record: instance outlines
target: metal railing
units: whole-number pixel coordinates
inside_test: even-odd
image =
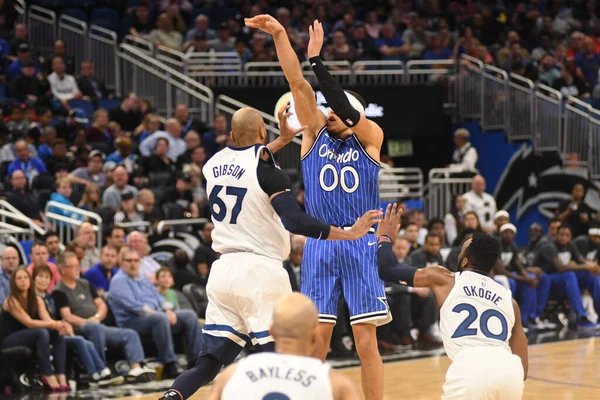
[[[378,176],[380,197],[381,200],[398,201],[405,199],[421,199],[423,196],[423,175],[420,168],[390,168],[385,164],[381,164],[381,168]]]
[[[14,221],[19,221],[25,223],[29,229],[31,229],[37,234],[41,236],[46,235],[46,230],[38,225],[32,220],[26,216],[22,213],[15,207],[6,200],[0,198],[0,221],[7,223],[10,223]]]
[[[11,234],[19,241],[34,240],[36,233],[31,222],[27,217],[18,215],[10,212],[4,209],[0,209],[0,234]]]
[[[532,140],[534,135],[535,127],[535,121],[534,104],[535,98],[533,95],[535,88],[534,82],[513,73],[511,73],[509,77],[508,91],[509,95],[508,100],[509,114],[508,126],[506,130],[506,134],[509,141],[520,140]]]
[[[483,84],[481,100],[482,101],[481,110],[481,126],[483,131],[496,130],[501,130],[505,129],[508,118],[508,74],[503,70],[489,65],[485,65],[481,73],[483,77]]]
[[[533,143],[535,150],[539,152],[546,151],[555,151],[559,150],[563,124],[562,121],[562,92],[542,84],[538,84],[537,89],[534,94],[534,108],[533,112],[535,120],[535,125]]]
[[[564,118],[564,127],[562,145],[560,149],[564,159],[569,166],[580,167],[587,167],[589,161],[592,157],[592,153],[590,123],[590,114],[592,106],[576,98],[569,96],[565,105]]]
[[[600,180],[600,159],[597,155],[600,148],[600,110],[592,109],[590,113],[590,130],[591,144],[590,148],[596,150],[596,157],[592,152],[592,156],[590,159],[590,175],[591,179],[596,180]]]
[[[246,86],[259,87],[269,86],[276,87],[282,86],[287,87],[289,86],[285,78],[283,71],[279,62],[246,62],[243,67],[244,83]]]
[[[115,91],[118,96],[122,94],[120,83],[120,64],[118,61],[118,37],[116,33],[96,25],[89,26],[88,43],[88,56],[95,66],[95,74],[98,79],[103,80],[106,87]]]
[[[28,23],[29,41],[33,48],[43,56],[46,57],[52,53],[54,44],[57,36],[56,31],[57,23],[56,12],[37,6],[33,5],[29,8],[28,15]]]
[[[15,10],[17,13],[17,23],[26,23],[27,15],[27,6],[24,0],[16,0],[14,6]]]
[[[118,55],[121,65],[122,89],[124,93],[135,92],[138,96],[147,98],[154,106],[158,114],[171,117],[177,104],[183,103],[188,105],[190,113],[193,117],[205,121],[208,125],[212,124],[214,108],[214,96],[212,90],[207,87],[177,71],[136,48],[123,42],[119,47],[120,51]]]
[[[193,78],[206,85],[227,87],[241,85],[243,78],[242,74],[243,70],[243,65],[240,56],[235,52],[214,52],[201,52],[189,53],[185,55],[185,71],[186,75]]]
[[[122,228],[129,232],[130,229],[141,232],[149,236],[153,234],[152,223],[148,221],[139,221],[135,222],[125,222],[115,223],[114,225]]]
[[[91,222],[96,234],[97,247],[102,248],[102,232],[103,220],[99,214],[76,207],[67,205],[53,201],[48,201],[45,206],[45,214],[49,224],[58,235],[61,243],[68,243],[74,239],[79,226],[84,222]],[[66,216],[49,210],[52,209],[57,210],[61,210],[66,213],[70,213],[72,217]],[[78,214],[83,216],[83,220],[72,218],[73,214]]]
[[[459,61],[457,72],[457,105],[458,115],[465,119],[477,119],[481,117],[482,109],[483,77],[482,73],[484,66],[482,62],[472,57],[466,55],[462,55]]]
[[[164,220],[158,222],[156,230],[156,234],[162,234],[166,227],[171,227],[189,226],[196,225],[203,225],[211,220],[204,218],[190,218],[188,219]],[[168,229],[172,232],[173,232],[173,229]]]
[[[424,208],[426,215],[443,217],[451,208],[451,204],[454,196],[463,194],[470,190],[471,181],[476,172],[463,172],[457,173],[445,168],[439,168],[435,169],[431,169],[429,173],[428,192],[424,199]]]
[[[64,41],[69,53],[73,55],[75,63],[75,74],[79,74],[81,63],[83,60],[88,58],[89,52],[89,47],[87,39],[87,34],[88,28],[86,23],[75,18],[63,14],[59,19],[58,26],[58,38],[63,41]]]
[[[381,61],[358,61],[352,64],[352,71],[357,85],[364,85],[381,84],[379,85],[398,84],[404,82],[406,74],[406,71],[404,63],[398,60],[385,60]]]
[[[135,48],[140,51],[149,55],[153,55],[155,50],[153,44],[149,41],[143,38],[137,37],[130,35],[126,35],[122,43],[127,44]]]
[[[290,169],[300,170],[300,156],[301,140],[295,137],[292,142],[277,152],[275,156],[282,169]],[[227,117],[229,122],[234,113],[241,108],[247,107],[254,108],[250,105],[243,103],[225,95],[218,95],[215,107],[216,113],[222,113]],[[277,138],[280,134],[278,120],[272,116],[260,110],[256,110],[264,118],[267,134],[267,138],[269,142]]]

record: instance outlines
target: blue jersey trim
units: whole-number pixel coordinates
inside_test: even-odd
[[[326,126],[323,126],[319,132],[316,136],[314,142],[310,148],[304,156],[301,156],[301,161],[308,157],[313,150],[315,148],[318,141],[318,140],[323,133],[326,129]]]
[[[258,339],[268,337],[271,335],[267,329],[266,331],[252,332],[249,333],[249,337],[252,339]]]
[[[355,139],[357,143],[362,151],[366,156],[369,160],[379,167],[381,167],[381,166],[380,162],[377,161],[372,158],[368,153],[361,142],[360,141],[357,135],[353,132],[352,135]]]

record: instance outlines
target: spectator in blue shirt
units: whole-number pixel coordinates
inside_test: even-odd
[[[405,43],[395,31],[394,25],[390,23],[387,23],[383,25],[381,32],[381,37],[377,40],[376,45],[383,56],[383,60],[405,60],[407,55],[411,50],[410,43]]]
[[[423,57],[426,60],[447,60],[453,58],[453,53],[451,49],[442,47],[442,43],[441,36],[437,34],[432,35],[430,41],[430,47],[424,52]]]
[[[19,46],[17,53],[18,58],[11,63],[7,71],[7,75],[9,79],[14,78],[23,74],[22,69],[22,64],[27,61],[31,61],[32,59],[31,49],[27,43],[24,43]],[[34,61],[35,67],[35,75],[39,74],[41,71],[38,61]]]
[[[595,46],[594,39],[587,37],[584,40],[584,50],[576,56],[575,61],[576,65],[581,71],[585,79],[590,87],[593,88],[596,84],[598,77],[598,72],[600,68],[600,54],[595,53]]]
[[[76,206],[71,202],[70,197],[72,193],[72,186],[70,181],[68,177],[64,177],[59,179],[56,183],[56,189],[57,191],[51,194],[50,201],[62,204],[73,207]],[[78,220],[83,221],[83,215],[76,212],[67,211],[62,208],[51,206],[47,211],[67,217]]]
[[[0,306],[8,296],[10,292],[10,278],[13,272],[18,268],[19,264],[19,255],[17,251],[14,247],[9,247],[11,246],[5,248],[2,252],[1,258],[0,281]]]
[[[88,269],[88,271],[82,276],[89,281],[91,285],[95,288],[97,293],[101,296],[108,291],[110,282],[119,269],[116,267],[117,253],[117,248],[107,245],[102,248],[100,256],[100,263],[97,264]]]
[[[24,172],[27,178],[28,182],[32,182],[37,175],[48,172],[41,159],[30,156],[28,143],[24,139],[20,139],[15,142],[15,152],[17,157],[8,165],[7,175],[11,176],[14,171],[20,170]]]
[[[173,346],[172,333],[185,332],[187,346],[188,366],[194,366],[201,347],[201,329],[195,313],[190,310],[172,310],[172,308],[158,292],[150,280],[144,277],[140,279],[139,272],[141,259],[136,250],[125,250],[121,257],[121,270],[114,276],[109,286],[109,302],[118,326],[136,330],[140,335],[152,337],[157,348],[159,361],[165,365],[162,377],[176,377],[178,373],[175,363],[176,358]]]

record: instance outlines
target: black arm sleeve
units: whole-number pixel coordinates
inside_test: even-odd
[[[301,211],[299,204],[290,192],[284,192],[273,198],[272,203],[274,209],[281,219],[284,226],[289,232],[317,239],[326,240],[330,233],[331,226],[322,222],[307,214]]]
[[[320,88],[328,104],[342,121],[345,124],[350,127],[356,126],[360,119],[360,112],[352,106],[340,84],[336,81],[323,64],[320,57],[312,57],[309,60],[314,73],[318,80]]]
[[[414,286],[414,276],[418,268],[403,264],[399,264],[392,250],[392,244],[389,242],[383,242],[379,244],[377,257],[378,263],[378,271],[380,279],[384,281],[404,284],[410,286]]]
[[[257,175],[260,187],[270,197],[275,193],[291,191],[291,181],[287,174],[273,164],[272,161],[267,161],[260,159],[257,168]]]

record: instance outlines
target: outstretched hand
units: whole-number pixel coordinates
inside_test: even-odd
[[[382,214],[380,210],[370,210],[365,213],[362,217],[360,217],[352,227],[351,231],[355,239],[359,239],[366,235],[370,230],[373,226],[381,222],[381,216]]]
[[[249,18],[245,18],[245,25],[249,27],[261,30],[272,35],[282,32],[286,32],[284,28],[275,18],[270,15],[266,14],[262,14]]]
[[[308,127],[305,125],[297,129],[294,129],[290,127],[287,119],[295,113],[288,111],[291,107],[289,104],[279,109],[277,116],[279,121],[280,129],[280,137],[286,141],[289,142],[298,134],[302,133]]]
[[[379,236],[388,236],[393,240],[398,234],[400,230],[401,224],[402,208],[398,207],[397,203],[387,205],[385,214],[383,220],[379,223],[376,235]]]
[[[307,54],[308,52],[308,58],[319,56],[323,45],[324,38],[324,34],[322,24],[317,20],[315,20],[313,25],[309,26],[309,40],[308,49]]]

